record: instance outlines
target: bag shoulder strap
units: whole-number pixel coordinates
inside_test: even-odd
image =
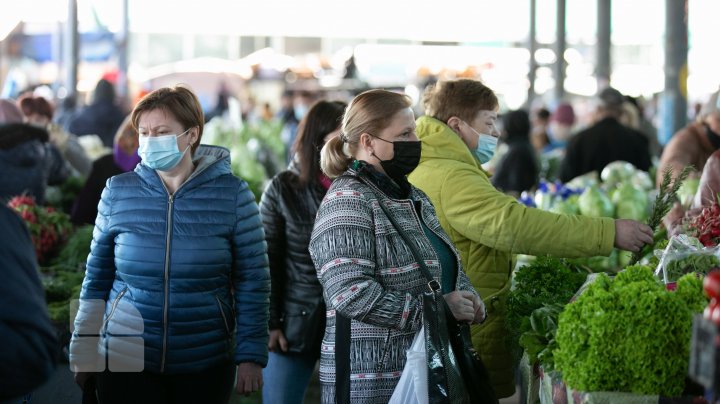
[[[397,221],[389,211],[385,205],[379,202],[379,205],[399,234],[405,242],[419,266],[423,274],[428,281],[428,286],[434,291],[440,290],[441,288],[439,283],[435,280],[418,251],[416,246],[409,237],[398,224]],[[366,179],[365,179],[360,176],[353,176],[346,174],[344,174],[339,177],[352,178],[356,179],[369,186]]]

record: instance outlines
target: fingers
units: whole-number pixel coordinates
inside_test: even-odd
[[[280,348],[283,352],[287,352],[288,347],[288,343],[286,338],[285,338],[283,334],[280,334],[279,338],[279,342]]]

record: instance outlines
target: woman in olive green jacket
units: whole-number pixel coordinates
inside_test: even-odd
[[[451,237],[461,255],[463,265],[470,280],[487,305],[488,318],[485,324],[472,327],[473,341],[488,368],[498,397],[511,396],[514,392],[513,364],[506,342],[505,317],[505,303],[515,262],[514,254],[544,255],[549,254],[560,257],[575,257],[609,255],[613,247],[637,252],[645,243],[652,243],[652,232],[648,226],[632,221],[556,214],[526,207],[493,187],[485,170],[480,166],[492,157],[498,134],[494,124],[497,118],[498,100],[492,90],[477,81],[462,79],[438,83],[424,94],[425,115],[417,119],[417,134],[422,142],[421,162],[409,177],[411,183],[425,192],[434,204],[442,227]]]

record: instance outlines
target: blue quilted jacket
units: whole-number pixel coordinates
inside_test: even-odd
[[[255,199],[246,183],[231,174],[229,152],[225,148],[202,145],[195,154],[196,169],[188,180],[171,197],[155,171],[140,163],[134,171],[109,178],[101,198],[71,346],[71,363],[81,370],[88,366],[90,353],[108,353],[109,369],[137,370],[137,357],[144,357],[144,370],[165,373],[188,373],[197,372],[234,359],[235,363],[254,362],[263,366],[267,363],[268,317],[270,282],[264,233]]]

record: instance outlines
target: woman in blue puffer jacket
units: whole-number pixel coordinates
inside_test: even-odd
[[[268,262],[264,233],[256,202],[246,183],[231,174],[228,149],[200,144],[204,119],[198,99],[189,89],[180,86],[155,90],[140,101],[132,113],[131,119],[140,136],[139,153],[143,162],[133,171],[110,178],[102,194],[71,344],[71,363],[81,388],[94,373],[100,403],[226,403],[230,397],[237,365],[237,392],[245,394],[262,389],[262,369],[267,361],[269,292],[270,288]]]

